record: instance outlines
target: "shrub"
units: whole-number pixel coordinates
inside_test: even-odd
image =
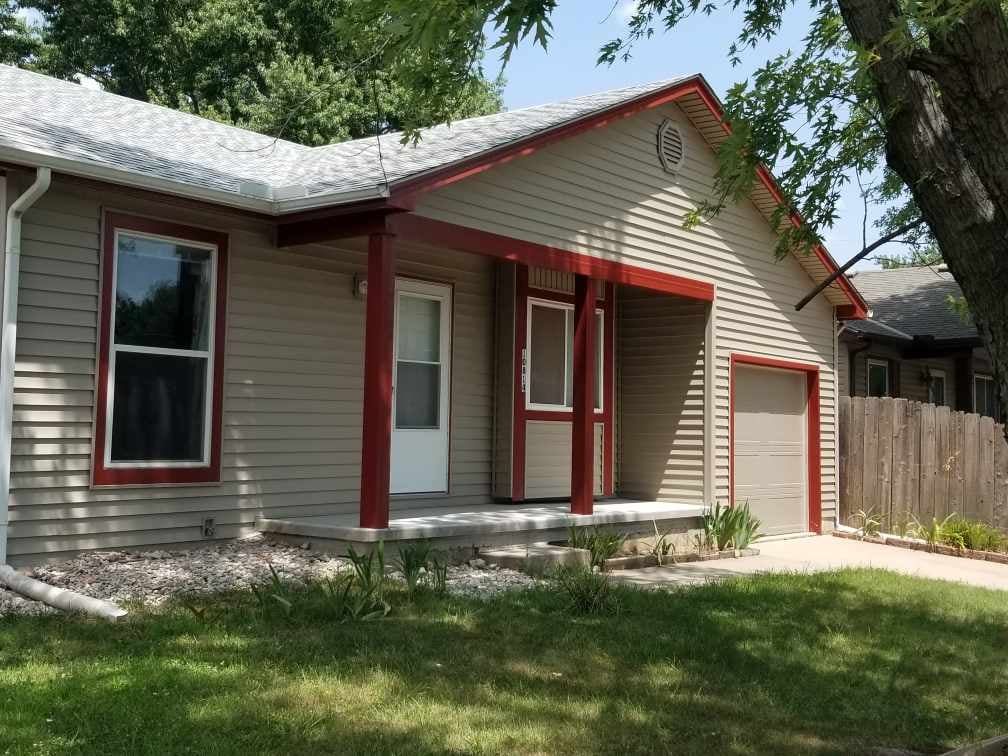
[[[851,520],[855,522],[861,539],[878,535],[881,529],[881,519],[876,516],[874,509],[861,509],[851,516]]]
[[[671,554],[674,562],[675,556],[675,543],[671,540],[672,532],[661,533],[658,528],[656,521],[653,522],[655,533],[655,541],[651,548],[651,554],[656,557],[659,566],[663,566],[665,558]]]
[[[949,545],[959,548],[965,547],[960,535],[949,528],[949,523],[956,515],[950,514],[940,522],[936,517],[932,517],[930,523],[923,523],[915,516],[907,530],[910,535],[924,541],[933,550],[936,545],[943,544]]]
[[[615,613],[619,609],[608,575],[583,566],[561,566],[556,573],[556,580],[560,588],[570,600],[570,609],[576,613],[594,615]]]
[[[747,549],[751,543],[759,537],[759,529],[761,525],[761,521],[752,514],[750,508],[749,503],[747,500],[742,507],[735,507],[734,520],[734,534],[732,540],[736,549]]]

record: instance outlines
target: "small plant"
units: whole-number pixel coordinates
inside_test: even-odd
[[[440,556],[434,556],[431,560],[428,575],[432,589],[436,594],[443,595],[447,589],[448,560]]]
[[[859,536],[862,541],[867,537],[874,537],[879,534],[882,526],[881,519],[877,518],[873,509],[866,510],[862,508],[857,512],[851,516],[852,521],[856,522]]]
[[[930,523],[922,523],[918,518],[914,517],[909,529],[914,537],[924,541],[932,552],[939,544],[951,545],[957,548],[966,548],[960,534],[952,531],[949,527],[949,523],[957,515],[951,514],[940,521],[933,516]]]
[[[626,534],[596,530],[589,549],[591,553],[591,565],[601,571],[605,570],[606,561],[616,555],[623,547],[626,540]]]
[[[431,546],[425,542],[418,542],[400,547],[399,556],[396,562],[398,568],[402,573],[407,585],[407,590],[410,595],[414,595],[420,586],[422,578],[430,572]]]
[[[293,611],[294,605],[292,598],[294,592],[282,579],[273,565],[269,563],[270,579],[268,584],[264,586],[250,585],[250,590],[264,612],[269,613],[278,608],[282,610],[285,616],[290,617]]]
[[[325,579],[318,584],[317,588],[324,596],[328,610],[339,622],[356,621],[369,621],[386,617],[392,606],[378,593],[375,585],[364,587],[356,575],[343,575],[338,577]]]
[[[732,538],[734,547],[739,550],[748,548],[752,542],[758,538],[761,521],[752,514],[747,500],[742,507],[734,507],[733,524],[734,533]]]
[[[351,563],[353,568],[355,577],[361,589],[377,596],[381,596],[384,592],[386,580],[385,569],[384,546],[382,541],[378,541],[374,548],[370,552],[358,553],[352,545],[348,547],[347,558]]]
[[[659,566],[663,566],[666,558],[671,554],[673,563],[675,560],[675,545],[671,538],[672,533],[661,533],[658,528],[656,521],[652,521],[655,532],[655,541],[651,548],[651,555],[656,558]]]
[[[952,546],[980,551],[1004,551],[1006,544],[1006,538],[1000,530],[984,522],[971,520],[960,516],[954,516],[947,523],[944,530],[945,543]]]
[[[556,573],[556,580],[559,586],[571,601],[570,609],[576,613],[594,615],[615,613],[619,609],[608,575],[583,566],[561,566]]]
[[[588,550],[590,554],[590,565],[604,571],[606,561],[618,553],[622,549],[627,538],[626,534],[618,533],[597,528],[578,528],[573,526],[568,529],[568,543],[571,547]]]
[[[731,542],[734,535],[734,521],[729,507],[723,507],[719,502],[715,502],[714,506],[707,509],[703,515],[704,534],[706,544],[709,548],[719,551],[725,550]]]

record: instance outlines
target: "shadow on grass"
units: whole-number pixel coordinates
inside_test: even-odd
[[[0,627],[0,750],[15,753],[539,753],[854,753],[882,745],[933,752],[1008,730],[1008,603],[1004,595],[866,570],[798,576],[774,575],[666,592],[620,589],[621,613],[596,619],[568,615],[563,597],[544,591],[517,593],[486,602],[428,597],[401,606],[386,620],[356,625],[327,622],[324,607],[297,607],[291,620],[263,618],[245,597],[209,604],[204,620],[182,609],[162,615],[141,614],[119,627],[63,618],[7,620]]]

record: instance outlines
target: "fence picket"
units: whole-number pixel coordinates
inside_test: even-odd
[[[981,417],[979,423],[979,472],[978,481],[979,491],[978,504],[979,518],[987,522],[993,522],[994,513],[995,481],[995,455],[996,427],[992,417]]]
[[[893,476],[891,514],[889,522],[885,523],[889,530],[896,530],[894,526],[904,523],[907,518],[907,514],[917,502],[919,493],[919,415],[914,413],[916,403],[911,403],[904,399],[894,399]]]
[[[994,477],[995,485],[994,509],[992,521],[997,527],[1008,528],[1008,442],[1004,439],[1004,425],[997,425],[995,431],[996,436],[994,449],[995,457],[995,473]]]
[[[880,405],[878,416],[878,429],[876,449],[876,469],[877,473],[876,496],[878,512],[888,521],[892,520],[893,439],[895,420],[895,406],[893,401],[882,401]]]
[[[923,521],[930,521],[935,515],[935,485],[937,461],[937,454],[935,434],[935,420],[934,405],[928,404],[920,404],[920,486],[918,510],[918,517]]]
[[[850,485],[847,509],[841,512],[841,521],[846,524],[851,516],[863,508],[864,451],[863,440],[865,425],[865,400],[860,397],[848,399],[851,406],[849,417],[849,440],[848,444],[849,452]]]
[[[980,493],[979,479],[980,475],[979,464],[980,443],[979,416],[972,413],[964,414],[963,452],[964,506],[963,515],[972,518],[979,518],[981,515],[979,503]]]
[[[935,516],[942,519],[950,513],[949,491],[952,469],[950,461],[951,451],[951,444],[950,439],[952,423],[952,416],[949,406],[938,406],[935,411],[936,462],[935,489]]]

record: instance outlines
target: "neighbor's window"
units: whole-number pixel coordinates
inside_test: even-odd
[[[867,364],[867,395],[874,397],[882,397],[889,396],[890,392],[889,373],[889,365],[887,361],[868,359]]]
[[[997,398],[996,385],[992,376],[983,374],[974,374],[974,411],[979,414],[999,419],[999,408]]]
[[[565,303],[530,301],[528,319],[528,342],[527,351],[529,384],[527,405],[531,408],[550,410],[570,410],[573,405],[573,351],[574,307]],[[596,311],[595,332],[595,409],[601,411],[603,386],[602,375],[602,359],[604,339],[602,311]]]
[[[106,258],[108,290],[103,292],[103,376],[104,414],[102,459],[95,472],[95,483],[156,482],[198,482],[212,479],[213,457],[219,457],[213,426],[215,402],[220,403],[215,366],[222,357],[215,320],[223,317],[223,299],[218,285],[225,244],[217,234],[142,219],[120,225],[107,224]],[[157,470],[175,470],[171,476],[159,475]],[[185,470],[200,470],[193,476]],[[121,216],[109,216],[113,223]]]
[[[928,385],[928,399],[929,403],[940,406],[946,404],[946,375],[944,371],[935,369],[930,369],[930,379]]]

